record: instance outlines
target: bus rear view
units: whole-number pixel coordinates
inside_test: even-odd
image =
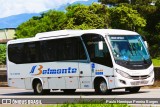
[[[148,49],[146,44],[142,38],[138,33],[131,31],[115,29],[94,29],[92,30],[65,30],[46,32],[42,33],[38,33],[35,37],[31,38],[12,40],[7,43],[7,63],[8,85],[13,87],[22,88],[26,89],[33,90],[35,94],[44,94],[48,93],[52,90],[61,90],[67,93],[74,93],[78,89],[94,89],[96,93],[101,94],[107,94],[112,92],[112,90],[117,89],[123,88],[130,92],[138,92],[142,86],[153,85],[154,81],[154,71],[152,62],[149,54]]]

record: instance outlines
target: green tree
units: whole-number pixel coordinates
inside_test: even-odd
[[[140,15],[136,10],[132,10],[134,9],[121,5],[123,6],[117,7],[115,7],[110,9],[111,19],[111,24],[112,28],[120,29],[133,30],[138,30],[136,29],[142,28],[146,26],[146,20],[142,17]]]
[[[6,44],[0,44],[0,64],[6,64]]]
[[[159,7],[160,9],[160,0],[157,0],[155,4],[155,6]]]
[[[64,24],[66,20],[66,16],[64,12],[63,12],[52,10],[48,11],[47,13],[43,13],[40,17],[34,17],[23,23],[19,26],[18,27],[16,31],[16,37],[19,38],[33,37],[34,36],[38,33],[43,32],[57,30],[63,29],[63,24]]]
[[[133,4],[136,5],[134,4],[139,5],[150,5],[150,3],[154,0],[131,0],[131,4]]]
[[[145,28],[143,29],[146,31],[150,33],[154,33],[153,32],[155,33],[155,26],[157,23],[157,19],[158,21],[157,17],[158,13],[157,15],[157,7],[156,6],[146,5],[134,5],[133,8],[138,11],[141,15],[142,16],[146,19],[146,23],[147,23]]]
[[[160,21],[159,24],[158,22],[156,26],[155,26],[158,33],[160,34]]]
[[[93,4],[89,6],[83,5],[78,4],[69,6],[66,10],[67,10],[67,13],[66,14],[68,19],[66,27],[68,29],[90,29],[101,28],[105,28],[109,27],[110,21],[109,15],[108,8],[107,8],[103,5],[95,3],[93,3]]]

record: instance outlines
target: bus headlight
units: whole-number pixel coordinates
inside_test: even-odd
[[[149,77],[151,77],[153,75],[154,71],[154,70],[150,72],[148,76]]]
[[[116,72],[120,74],[122,76],[126,78],[130,78],[129,79],[131,78],[129,74],[117,69]]]

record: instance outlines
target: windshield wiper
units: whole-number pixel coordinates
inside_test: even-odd
[[[131,43],[130,45],[128,38],[125,39],[127,40],[130,52],[132,55],[133,57],[133,52],[131,47]]]
[[[129,49],[133,57],[133,52],[131,48],[131,45],[128,40],[128,43]]]

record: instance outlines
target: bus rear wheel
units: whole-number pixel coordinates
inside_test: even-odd
[[[130,88],[126,88],[125,90],[130,92],[131,93],[135,93],[139,92],[139,91],[141,87],[128,87]]]
[[[97,83],[96,81],[95,88],[95,92],[98,94],[109,94],[113,91],[112,90],[107,88],[107,84],[105,80],[103,79],[99,80]]]
[[[38,95],[49,94],[50,93],[50,89],[43,89],[42,83],[40,81],[36,81],[34,84],[33,88],[34,90],[34,94]]]

